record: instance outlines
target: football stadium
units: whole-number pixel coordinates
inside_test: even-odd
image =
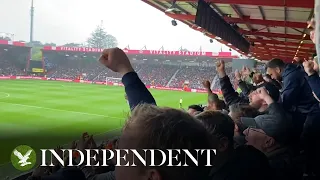
[[[34,4],[31,0],[30,42],[16,41],[11,33],[0,33],[0,179],[31,180],[62,180],[71,179],[84,180],[115,179],[119,180],[138,179],[158,180],[231,179],[285,179],[296,180],[319,179],[319,173],[320,101],[319,59],[317,57],[318,46],[320,40],[316,25],[319,13],[314,7],[320,6],[320,0],[308,1],[291,0],[284,3],[279,1],[217,0],[143,0],[139,2],[170,18],[172,26],[183,23],[188,29],[204,35],[213,46],[222,46],[219,51],[188,50],[181,46],[178,50],[166,49],[163,45],[160,49],[154,48],[148,49],[146,45],[142,48],[120,47],[115,37],[105,31],[103,21],[92,33],[85,43],[74,43],[60,44],[39,42],[33,39]],[[138,164],[137,168],[118,166],[115,158],[106,160],[97,155],[104,150],[115,151],[133,147],[140,150],[149,149],[185,149],[189,150],[210,149],[218,150],[214,157],[218,157],[211,168],[201,161],[199,166],[172,168],[166,165],[159,167]],[[86,167],[83,162],[92,163],[107,162],[107,168],[99,165]],[[85,161],[80,154],[95,151],[98,158],[87,156]],[[63,166],[68,162],[81,162],[74,167]],[[54,149],[54,153],[44,155],[42,149]],[[50,159],[52,165],[44,166],[37,166],[46,163],[46,157]],[[67,149],[74,150],[67,156],[63,152]],[[180,155],[186,159],[192,152]]]
[[[27,144],[36,149],[45,148],[53,148],[59,145],[68,145],[82,133],[87,132],[94,135],[97,140],[102,141],[109,137],[114,137],[119,135],[121,129],[130,113],[130,109],[127,102],[120,74],[113,72],[98,62],[98,58],[104,49],[79,47],[57,47],[45,46],[41,51],[43,56],[41,61],[28,60],[31,48],[22,43],[1,40],[1,67],[6,67],[2,72],[1,81],[0,101],[1,107],[0,113],[2,118],[1,123],[1,138],[6,145],[0,158],[0,162],[5,164],[9,161],[12,149],[21,144]],[[225,59],[227,71],[231,73],[231,62],[238,56],[232,56],[230,52],[220,52],[216,53],[206,52],[199,52],[140,50],[134,50],[124,49],[131,62],[139,76],[156,99],[158,105],[186,109],[192,104],[207,105],[207,92],[202,84],[204,79],[211,81],[213,92],[220,94],[218,86],[218,78],[213,67],[216,60]],[[198,66],[194,61],[201,61],[202,67]],[[16,61],[5,61],[10,58]],[[182,98],[182,108],[179,102]],[[186,65],[182,60],[187,61]]]

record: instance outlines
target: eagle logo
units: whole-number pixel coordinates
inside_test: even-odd
[[[25,166],[33,163],[29,162],[28,163],[28,159],[30,158],[30,155],[33,150],[28,150],[26,154],[24,155],[22,155],[19,151],[15,149],[13,153],[14,153],[15,156],[19,158],[19,162],[17,162],[21,165],[19,166]]]
[[[36,153],[31,147],[24,145],[20,145],[13,150],[11,156],[11,162],[14,167],[18,170],[22,171],[26,171],[32,169],[34,166],[36,162]]]

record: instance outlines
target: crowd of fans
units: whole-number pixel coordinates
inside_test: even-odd
[[[203,79],[214,80],[211,78],[215,77],[216,73],[213,69],[212,71],[212,67],[201,67],[187,66],[183,66],[185,67],[181,67],[179,71],[176,75],[173,80],[170,84],[169,86],[172,87],[183,87],[186,81],[189,82],[189,87],[192,88],[197,89],[201,89],[203,88],[202,83]]]
[[[178,69],[178,67],[177,66],[165,65],[144,65],[139,73],[138,73],[141,79],[144,83],[148,85],[159,86],[166,86],[171,78]]]
[[[25,74],[24,70],[14,65],[15,64],[6,59],[1,59],[0,62],[0,76],[6,76],[19,75],[23,75]]]
[[[54,158],[54,167],[37,167],[27,179],[50,180],[54,179],[125,180],[216,180],[269,180],[273,179],[286,180],[320,179],[320,140],[320,108],[319,104],[320,88],[319,66],[316,59],[303,62],[297,57],[294,63],[288,63],[276,58],[269,61],[266,66],[267,75],[246,67],[232,74],[223,61],[218,61],[213,69],[203,67],[199,68],[166,66],[145,66],[133,67],[125,53],[117,48],[105,50],[99,60],[104,66],[92,66],[90,73],[85,69],[74,64],[65,70],[58,68],[51,73],[56,76],[74,78],[74,74],[87,73],[91,78],[95,76],[121,77],[125,88],[126,98],[132,112],[121,132],[121,136],[99,146],[92,136],[85,133],[79,141],[73,143],[71,148],[81,151],[88,149],[136,149],[140,151],[144,149],[188,149],[194,157],[198,157],[194,149],[216,149],[216,156],[206,157],[199,155],[197,166],[151,166],[150,158],[145,165],[137,163],[136,166],[115,166],[117,159],[108,161],[109,167],[85,166],[85,162],[77,167],[61,167],[60,163]],[[193,78],[189,80],[192,87],[198,88],[202,87],[207,90],[207,106],[203,107],[195,104],[191,105],[185,110],[157,106],[156,100],[145,86],[146,82],[164,85],[168,83],[177,70],[179,71],[174,78],[173,83],[180,87],[181,79]],[[213,93],[211,84],[218,81],[224,99]],[[231,75],[241,90],[241,94],[234,90]],[[131,164],[135,159],[133,155],[129,153],[125,161]],[[62,147],[57,147],[58,156],[63,157]],[[186,153],[182,151],[176,158],[187,157]],[[208,157],[213,159],[211,167],[206,164]],[[157,162],[161,162],[159,154],[155,154]],[[103,162],[98,156],[93,162]],[[78,163],[79,158],[75,155],[72,159]]]
[[[319,153],[320,148],[318,138],[320,134],[320,107],[317,98],[320,87],[319,67],[315,61],[307,61],[302,64],[285,63],[280,59],[272,59],[267,65],[268,75],[264,75],[259,72],[244,67],[242,70],[234,73],[235,80],[243,92],[239,93],[235,92],[223,61],[217,61],[215,69],[223,96],[223,100],[211,91],[211,82],[202,78],[201,85],[208,91],[207,106],[191,105],[185,110],[162,107],[158,107],[156,101],[141,80],[123,51],[117,48],[113,48],[104,51],[100,61],[109,70],[118,73],[122,78],[126,93],[126,98],[132,111],[123,128],[120,137],[99,146],[92,136],[85,134],[77,143],[73,143],[71,148],[83,151],[87,149],[135,149],[139,151],[143,149],[188,149],[195,158],[196,154],[195,149],[216,149],[216,155],[212,157],[212,166],[206,166],[208,157],[199,156],[198,166],[182,166],[178,167],[158,166],[151,166],[149,158],[147,165],[139,164],[133,167],[115,166],[117,159],[108,161],[109,167],[85,166],[86,162],[77,167],[63,167],[54,159],[54,167],[38,167],[27,179],[89,179],[96,180],[100,179],[133,180],[193,180],[197,179],[224,180],[247,179],[251,180],[262,179],[268,180],[272,179],[287,180],[319,179],[320,168],[318,164],[320,157]],[[136,161],[133,155],[129,153],[125,162],[131,162]],[[55,149],[62,158],[61,146]],[[98,156],[92,164],[103,161]],[[186,157],[185,153],[179,153],[178,158]],[[74,155],[73,160],[77,162],[78,157]]]
[[[181,88],[185,86],[183,85],[188,85],[189,88],[199,89],[203,89],[202,82],[203,79],[207,79],[211,81],[217,80],[216,72],[213,70],[213,67],[189,66],[182,66],[162,64],[155,64],[141,63],[139,64],[133,64],[135,70],[138,74],[141,79],[146,85],[159,86],[164,87],[166,86],[174,88]],[[98,81],[103,82],[107,81],[112,82],[121,82],[121,77],[119,74],[103,68],[98,62],[94,61],[87,63],[83,63],[82,59],[77,59],[77,61],[73,60],[61,61],[56,61],[46,62],[48,68],[49,64],[51,70],[47,73],[49,78],[57,78],[74,79],[80,76],[85,80],[92,81]],[[217,81],[213,84],[213,88],[218,89],[219,85]],[[231,65],[226,68],[228,73],[232,72]],[[232,75],[232,80],[234,79]]]

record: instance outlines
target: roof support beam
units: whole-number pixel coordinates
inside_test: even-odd
[[[252,56],[256,57],[260,56],[265,57],[269,57],[269,59],[275,58],[279,58],[284,57],[291,58],[292,61],[294,59],[292,58],[296,55],[294,54],[278,54],[272,53],[274,54],[262,53],[257,53]],[[308,55],[300,54],[299,53],[298,57],[309,58],[309,56]]]
[[[314,8],[314,1],[308,0],[304,1],[300,0],[289,0],[285,1],[281,0],[205,0],[208,2],[223,4],[229,4],[244,5],[263,6],[268,6],[287,7]],[[177,0],[177,2],[198,2],[198,0]],[[171,2],[171,0],[161,0],[159,1],[164,1]]]
[[[265,32],[255,31],[251,31],[239,30],[239,32],[245,35],[253,35],[262,36],[270,38],[270,37],[279,38],[283,38],[292,39],[301,40],[302,38],[302,36],[301,35],[289,34],[275,33]],[[308,39],[310,38],[309,35],[306,35],[307,40]]]
[[[195,19],[195,15],[178,14],[166,13],[165,13],[166,15],[174,19],[181,20],[187,20],[194,21]]]
[[[253,55],[264,55],[279,56],[283,56],[294,57],[296,53],[295,52],[289,53],[283,53],[285,52],[280,53],[274,52],[270,53],[269,51],[258,51]],[[306,57],[312,56],[310,54],[302,53],[298,55]]]
[[[287,7],[284,7],[284,26],[285,24],[286,25],[287,19]],[[284,28],[285,32],[285,36],[287,33],[287,27],[285,26]],[[285,39],[285,43],[287,41],[286,37]]]
[[[297,48],[289,47],[278,46],[266,45],[256,45],[251,47],[253,48],[251,49],[258,49],[258,50],[267,48],[273,50],[273,49],[281,51],[282,50],[292,51],[296,52]],[[299,49],[304,52],[312,53],[314,51],[310,51],[309,47],[308,49],[301,49],[303,48]]]
[[[283,27],[300,28],[304,28],[308,25],[306,23],[302,22],[293,22],[289,21],[285,22],[283,21],[267,20],[255,19],[251,19],[247,16],[243,16],[241,20],[241,18],[234,18],[225,16],[224,18],[227,22],[232,23],[236,23],[247,24],[247,23],[251,24],[255,24],[269,26],[274,26],[274,27],[278,26]],[[165,14],[174,19],[183,20],[187,20],[194,21],[195,19],[195,15],[177,14],[173,14],[167,13]]]
[[[274,49],[267,49],[255,48],[250,50],[252,50],[251,54],[252,53],[263,52],[271,52],[267,50],[271,50],[272,54],[293,54],[293,55],[297,52],[295,51],[291,51],[293,50],[286,51],[286,49],[278,49],[272,50]],[[303,54],[311,54],[310,52],[302,51],[300,52]]]
[[[225,20],[230,23],[239,23],[244,24],[248,23],[253,24],[263,25],[271,27],[273,26],[276,27],[285,27],[300,28],[304,28],[307,26],[305,22],[296,22],[286,21],[288,22],[282,21],[269,20],[253,19],[249,18],[251,17],[245,16],[244,15],[243,19],[237,18],[224,17]]]
[[[274,48],[273,50],[270,46],[270,49],[267,49],[273,52],[278,51],[276,52],[283,53],[294,53],[292,54],[296,53],[297,49],[296,50],[288,49],[284,48],[286,47],[282,47],[282,49]],[[249,52],[262,52],[267,51],[266,49],[258,48],[254,48]],[[302,53],[311,54],[311,52],[308,52],[304,50],[299,51]]]
[[[234,11],[238,16],[239,18],[243,20],[243,13],[241,12],[240,11],[238,7],[236,6],[238,5],[231,5],[231,6]],[[251,30],[252,30],[252,28],[250,24],[249,23],[245,23],[248,29]]]
[[[261,6],[258,6],[259,10],[263,20],[267,19],[265,17],[265,16],[264,12]],[[267,30],[270,34],[270,30],[267,26]]]
[[[274,40],[258,39],[252,39],[248,38],[249,41],[252,42],[258,42],[264,44],[271,44],[280,45],[295,46],[299,46],[300,44],[301,43],[290,42],[278,41]],[[312,44],[308,44],[304,43],[300,46],[303,47],[315,48],[313,47],[316,45]]]

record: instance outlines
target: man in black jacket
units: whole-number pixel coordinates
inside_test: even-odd
[[[255,179],[266,180],[273,179],[273,175],[267,160],[266,156],[258,150],[251,146],[244,145],[236,147],[235,150],[233,145],[234,127],[235,125],[233,121],[229,116],[217,111],[206,111],[196,116],[197,119],[201,121],[211,135],[213,143],[219,145],[215,148],[217,149],[217,153],[211,173],[211,179],[216,180],[236,180],[240,179],[251,180],[257,180]]]
[[[242,124],[247,127],[243,133],[245,134],[246,138],[247,144],[253,146],[265,154],[268,158],[270,164],[274,171],[276,175],[275,179],[294,180],[299,180],[302,178],[304,163],[304,159],[296,155],[288,145],[291,141],[290,136],[291,135],[292,123],[287,119],[284,111],[282,107],[271,98],[265,88],[261,88],[257,90],[260,98],[264,100],[268,105],[268,113],[263,114],[258,116],[254,118],[241,118]],[[299,161],[301,158],[301,162]]]
[[[292,115],[295,133],[294,135],[298,138],[301,134],[301,142],[309,157],[308,158],[310,168],[313,173],[320,173],[319,165],[317,164],[320,159],[318,151],[316,152],[320,145],[319,143],[317,143],[320,136],[319,132],[320,128],[320,111],[319,104],[312,94],[312,90],[308,83],[306,78],[306,74],[302,66],[293,64],[288,64],[284,63],[281,59],[272,59],[267,65],[267,70],[268,74],[270,74],[272,78],[283,82],[283,87],[281,93],[282,100],[283,106],[288,113],[289,111]]]
[[[289,112],[301,114],[302,118],[301,121],[304,123],[306,117],[309,113],[318,112],[320,111],[318,102],[313,96],[312,91],[306,79],[306,74],[301,66],[293,64],[288,64],[284,63],[281,59],[272,59],[267,65],[267,71],[270,76],[274,79],[281,81],[283,81],[283,88],[281,94],[283,106]]]

